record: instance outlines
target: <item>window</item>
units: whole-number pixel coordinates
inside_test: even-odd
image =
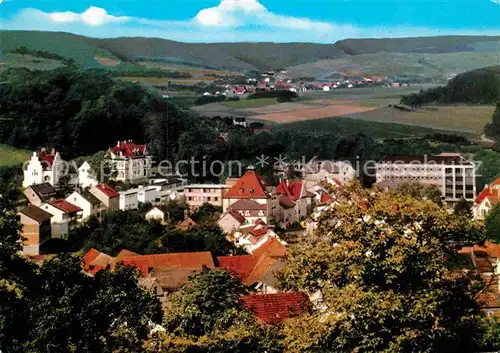
[[[192,197],[188,197],[188,201],[192,201]]]
[[[218,201],[219,200],[218,197],[214,197],[214,201]]]

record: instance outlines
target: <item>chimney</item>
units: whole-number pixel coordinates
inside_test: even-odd
[[[117,147],[121,146],[120,145],[120,141],[117,141]]]
[[[46,148],[44,147],[42,147],[40,151],[43,153],[47,152],[46,151]]]
[[[53,156],[56,152],[57,151],[53,148],[52,147],[51,153]]]

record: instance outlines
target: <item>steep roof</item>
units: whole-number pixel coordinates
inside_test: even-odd
[[[29,186],[42,200],[52,197],[56,195],[56,191],[54,187],[51,184],[47,183],[44,183],[40,184],[36,184]]]
[[[20,211],[19,212],[35,221],[39,223],[42,223],[48,220],[52,217],[52,214],[51,214],[36,206],[32,205],[28,205],[28,206]]]
[[[253,199],[267,199],[271,197],[265,190],[266,184],[264,179],[250,167],[241,178],[228,190],[224,196],[224,198],[230,198]]]
[[[100,190],[103,193],[110,198],[119,197],[119,193],[107,184],[101,184],[96,186],[96,188]]]
[[[58,209],[66,213],[73,213],[78,212],[83,210],[79,207],[65,200],[59,199],[60,200],[56,200],[49,202],[49,204]]]
[[[116,146],[110,147],[110,152],[119,157],[121,152],[124,157],[128,158],[142,156],[146,155],[146,145],[141,145],[133,143],[135,142],[129,141],[123,141],[118,143]]]
[[[257,262],[250,273],[246,277],[242,279],[242,283],[248,286],[258,282],[261,282],[263,278],[271,272],[273,272],[284,266],[284,262],[280,258],[269,256],[268,254],[264,254],[259,257]]]
[[[493,187],[495,185],[488,185],[490,186],[486,186],[476,198],[474,203],[478,205],[481,204],[485,199],[489,199],[492,204],[496,204],[500,199],[500,189]]]
[[[280,183],[276,189],[276,190],[279,194],[284,195],[290,197],[294,202],[302,197],[302,193],[303,185],[301,182],[289,182],[287,179],[283,179]]]
[[[39,160],[43,162],[45,162],[44,165],[44,169],[47,169],[52,167],[55,157],[55,155],[53,154],[47,154],[44,152],[40,152],[38,155]]]
[[[270,237],[269,240],[268,240],[254,251],[254,255],[258,257],[262,256],[263,254],[267,254],[271,256],[278,257],[282,257],[286,256],[286,247],[279,241],[274,237]]]
[[[241,255],[237,256],[221,256],[217,258],[218,267],[224,269],[233,273],[239,277],[242,281],[246,279],[249,274],[251,273],[257,262],[258,258],[253,255]]]
[[[300,315],[306,311],[310,303],[306,294],[302,293],[278,293],[276,294],[263,294],[242,296],[240,299],[244,306],[253,312],[262,323],[267,324],[278,324],[291,317]]]

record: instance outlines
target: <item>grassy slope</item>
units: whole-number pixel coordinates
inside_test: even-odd
[[[75,35],[66,33],[54,32],[24,31],[0,31],[0,46],[2,50],[9,50],[16,49],[22,46],[35,50],[49,51],[60,55],[64,57],[74,59],[76,63],[81,65],[86,68],[97,68],[102,66],[93,58],[98,55],[103,56],[111,56],[110,52],[98,48],[87,41],[85,37]]]
[[[462,51],[466,50],[495,51],[495,46],[490,44],[500,39],[500,37],[452,37],[416,38],[372,40],[347,40],[338,42],[334,45],[326,44],[296,43],[277,44],[273,43],[239,43],[191,44],[151,38],[133,38],[95,39],[66,33],[25,31],[0,31],[0,43],[2,49],[12,49],[24,46],[33,49],[50,51],[72,59],[87,68],[102,67],[93,57],[98,56],[117,58],[123,61],[134,61],[140,59],[161,59],[171,63],[186,64],[208,67],[224,67],[239,71],[257,69],[263,70],[294,66],[320,60],[346,58],[345,52],[359,54],[389,51],[398,52],[406,52],[417,49],[432,49],[439,52]],[[413,65],[413,61],[405,57],[401,62],[402,70],[409,70],[408,65]],[[355,60],[352,64],[365,66],[374,58],[367,57],[359,64]],[[461,61],[466,65],[471,59],[464,57]],[[382,53],[379,62],[385,62],[386,58]],[[421,68],[415,68],[416,73]]]
[[[464,52],[457,53],[431,54],[409,53],[380,53],[364,54],[352,56],[347,59],[338,59],[318,61],[318,62],[300,65],[289,68],[289,74],[295,77],[313,76],[328,79],[333,74],[337,72],[354,75],[384,75],[388,76],[407,75],[415,75],[444,80],[452,75],[480,68],[497,64],[499,60],[499,54],[494,52],[486,53]]]
[[[24,150],[16,149],[12,147],[0,144],[0,166],[8,166],[20,164],[26,161],[30,158],[30,152]]]
[[[374,138],[402,138],[424,136],[430,134],[447,132],[418,126],[407,125],[394,123],[384,123],[369,121],[364,121],[348,118],[327,118],[321,119],[298,122],[278,125],[275,129],[278,130],[282,129],[286,130],[290,129],[295,130],[304,129],[322,131],[332,130],[341,134],[356,134],[361,133]],[[462,133],[455,133],[459,135],[469,135]]]
[[[278,102],[276,98],[263,98],[261,99],[248,99],[237,101],[230,101],[222,102],[221,104],[228,107],[236,109],[258,108],[261,107],[269,106],[271,105],[278,104]]]

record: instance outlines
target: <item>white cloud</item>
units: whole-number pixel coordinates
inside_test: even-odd
[[[129,17],[123,16],[119,17],[111,15],[109,15],[105,9],[92,6],[90,7],[84,12],[80,14],[68,11],[64,12],[42,13],[43,16],[47,16],[51,20],[55,22],[65,23],[69,23],[80,22],[92,26],[101,26],[106,24],[113,23],[126,22],[132,19]]]
[[[109,14],[104,8],[91,7],[82,13],[68,12],[55,12],[49,13],[30,8],[23,9],[11,19],[0,18],[0,28],[14,30],[37,30],[69,32],[94,37],[111,37],[134,36],[152,37],[191,42],[292,42],[304,42],[333,43],[338,40],[348,38],[372,38],[466,34],[475,35],[498,35],[498,29],[482,30],[445,29],[396,26],[361,27],[352,25],[318,21],[306,18],[299,18],[273,13],[266,8],[257,0],[222,0],[219,6],[203,9],[193,18],[180,21],[158,20]],[[500,0],[490,0],[496,2]]]
[[[259,2],[256,0],[222,0],[220,4],[216,7],[207,8],[202,10],[195,16],[194,21],[202,26],[238,27],[242,27],[248,25],[259,25],[287,29],[305,29],[321,31],[331,31],[336,27],[327,22],[315,21],[305,18],[298,18],[280,15],[271,12]]]
[[[496,4],[500,5],[500,0],[489,0],[492,2]]]

